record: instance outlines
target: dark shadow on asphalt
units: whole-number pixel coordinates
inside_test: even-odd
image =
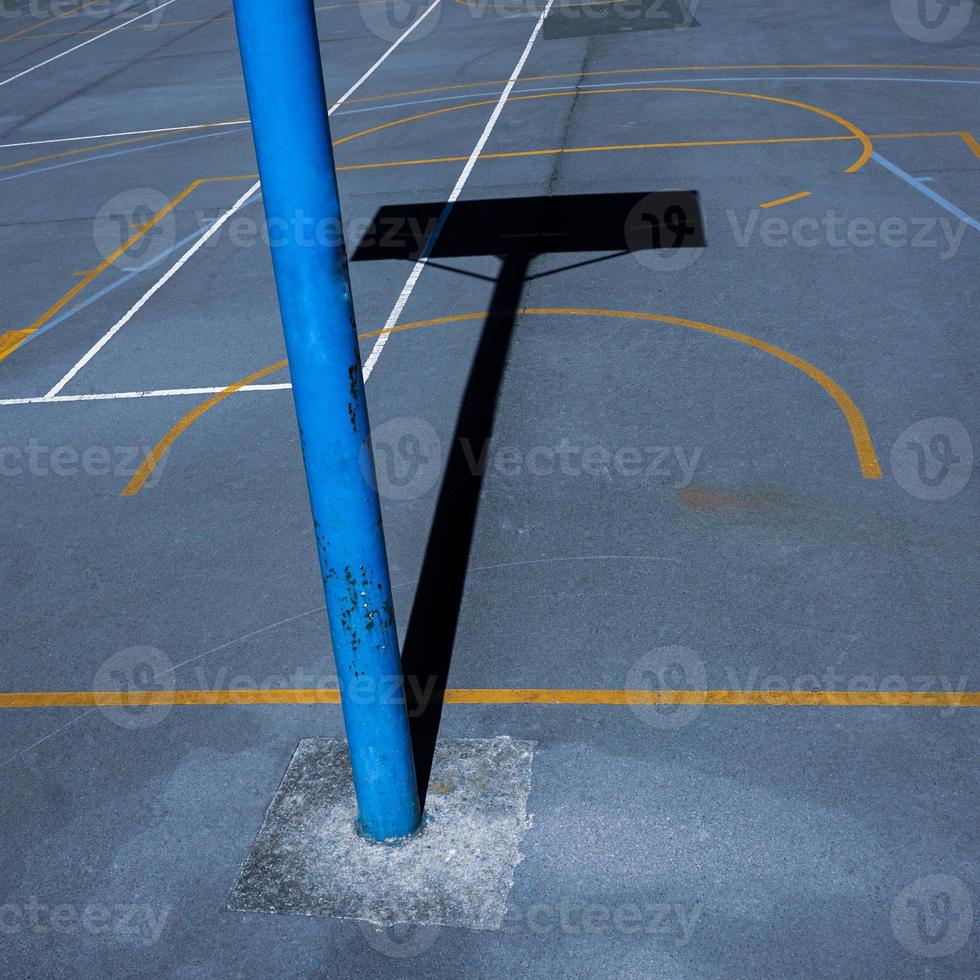
[[[705,247],[704,225],[696,191],[582,195],[482,200],[458,203],[446,214],[444,202],[382,207],[353,255],[354,261],[498,255],[502,262],[460,406],[403,645],[402,655],[419,793],[424,805],[444,702],[497,403],[525,281],[629,253],[656,248]],[[541,254],[574,252],[614,253],[528,277],[530,262]],[[650,272],[639,264],[637,275]]]

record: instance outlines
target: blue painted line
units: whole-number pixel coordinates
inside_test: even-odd
[[[872,158],[877,163],[934,202],[975,230],[980,232],[980,222],[951,202],[946,198],[881,155],[877,152],[872,152]]]
[[[87,156],[81,159],[68,161],[53,165],[20,172],[0,178],[1,182],[42,173],[120,156],[203,139],[207,139],[223,135],[228,132],[239,132],[250,127],[244,126],[233,129],[225,129],[219,132],[205,134],[154,143],[143,146],[129,148],[112,152]]]
[[[697,82],[782,81],[811,81],[884,82],[900,82],[938,84],[980,85],[980,80],[960,79],[948,79],[863,76],[809,76],[782,75],[778,76],[747,76],[725,77],[683,78],[657,79],[658,84],[673,84],[684,81]],[[600,86],[593,84],[578,86],[584,88]]]
[[[878,81],[943,84],[980,85],[980,80],[908,78],[896,77],[826,76],[781,76],[696,77],[659,77],[654,81],[601,82],[576,85],[572,84],[557,86],[533,86],[521,85],[514,91],[518,94],[541,92],[572,91],[576,89],[611,88],[627,86],[649,88],[661,86],[707,82],[723,82],[728,83],[764,81],[835,81],[858,82]],[[335,116],[340,117],[389,109],[493,96],[499,94],[500,88],[491,91],[465,92],[455,95],[382,104],[338,111]]]

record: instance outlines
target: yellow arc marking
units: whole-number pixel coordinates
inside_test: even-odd
[[[846,169],[846,173],[854,173],[866,164],[873,151],[869,136],[857,126],[837,114],[807,103],[760,94],[694,87],[658,86],[654,87],[623,87],[560,92],[532,93],[512,96],[510,102],[578,96],[629,93],[651,94],[659,92],[676,92],[721,95],[755,100],[790,106],[820,115],[837,123],[850,132],[863,146],[859,158]],[[397,126],[466,109],[496,104],[496,99],[484,99],[477,101],[435,109],[383,123],[335,141],[334,145],[338,146],[358,138]]]
[[[823,372],[810,363],[783,349],[742,333],[700,322],[662,315],[638,312],[580,308],[522,308],[513,312],[519,315],[558,315],[599,316],[667,323],[716,335],[754,347],[794,366],[817,382],[834,400],[847,420],[863,477],[867,479],[880,479],[881,471],[864,417],[844,389]],[[209,410],[233,393],[264,376],[287,366],[287,361],[281,360],[228,386],[183,416],[156,444],[122,492],[123,496],[132,496],[138,493],[165,452],[186,429]],[[447,316],[394,326],[387,331],[381,329],[359,334],[361,340],[377,337],[385,332],[392,333],[483,318],[486,312],[475,312]]]
[[[807,191],[803,191],[798,193],[767,202],[760,205],[760,208],[765,209],[773,207],[801,199],[811,195],[811,192]]]
[[[191,425],[206,412],[239,389],[273,372],[286,367],[288,362],[283,360],[253,373],[219,392],[182,417],[151,450],[122,492],[122,496],[132,496],[138,492],[172,443]]]
[[[491,689],[450,689],[445,692],[445,702],[451,704],[652,705],[667,704],[721,706],[786,706],[865,707],[980,707],[980,691],[952,692],[928,691],[882,691],[711,690],[679,690]],[[337,689],[234,689],[224,690],[69,691],[65,692],[20,692],[0,693],[0,708],[90,707],[176,705],[297,704],[339,704],[341,695]]]

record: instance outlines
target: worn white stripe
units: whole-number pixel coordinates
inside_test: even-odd
[[[247,203],[261,186],[258,180],[229,209],[220,216],[201,238],[196,241],[167,272],[150,287],[140,298],[76,363],[47,393],[42,400],[46,401],[55,397],[105,346],[112,338],[149,300],[162,286],[178,272],[181,267],[214,236],[231,216]],[[380,67],[389,56],[442,1],[434,0],[429,6],[384,53],[327,111],[331,115]]]
[[[554,1],[549,0],[537,21],[528,41],[503,90],[447,201],[427,242],[423,253],[415,263],[363,367],[364,381],[368,380],[383,351],[389,337],[410,298],[454,203],[461,193],[496,124],[526,62]]]
[[[231,216],[247,203],[261,186],[257,180],[238,200],[211,225],[208,229],[140,298],[73,366],[44,396],[45,401],[52,399],[81,371],[157,292],[214,236]]]
[[[0,399],[0,406],[71,403],[168,397],[210,395],[225,391],[228,385],[209,387],[161,389],[142,391],[137,391],[59,395],[49,398],[45,396]],[[291,382],[255,384],[236,389],[236,393],[241,392],[277,391],[291,389]]]

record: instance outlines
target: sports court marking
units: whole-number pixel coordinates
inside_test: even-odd
[[[9,331],[0,335],[0,361],[7,357],[25,340],[40,329],[101,274],[109,268],[139,239],[157,224],[179,204],[199,187],[207,183],[247,179],[247,175],[230,175],[215,177],[201,178],[194,181],[177,194],[174,198],[96,266],[84,274],[78,282],[26,328],[16,331]]]
[[[101,38],[121,29],[127,25],[155,13],[177,1],[175,0],[165,0],[145,12],[135,16],[114,27],[108,29],[84,41],[27,68],[5,79],[0,80],[0,88],[32,72],[72,53],[89,44],[93,43]]]
[[[829,63],[821,64],[741,65],[673,66],[653,66],[637,68],[594,70],[590,71],[525,76],[524,82],[624,74],[701,71],[727,71],[801,69],[897,69],[939,71],[980,71],[980,66],[950,66],[915,64],[866,64]],[[386,93],[378,96],[366,96],[351,100],[351,104],[375,101],[380,99],[458,90],[486,85],[503,85],[505,80],[495,79],[478,82],[459,83]],[[881,80],[872,76],[867,79],[856,78],[846,80]],[[958,82],[954,79],[938,79],[939,82]],[[901,79],[901,81],[921,81],[918,79]],[[818,75],[816,80],[828,80]],[[791,78],[787,80],[803,80],[798,78]]]
[[[808,191],[803,191],[771,201],[759,205],[760,208],[765,209],[788,203],[810,196],[812,192]]]
[[[395,127],[467,109],[493,105],[494,110],[451,193],[430,244],[434,241],[453,204],[465,185],[498,119],[543,24],[545,13],[539,19],[507,86],[498,98],[444,107],[386,122],[334,140],[334,147]],[[863,167],[873,151],[869,137],[864,131],[839,115],[807,103],[759,94],[723,90],[668,86],[646,87],[633,86],[525,94],[513,97],[512,102],[581,95],[644,94],[660,91],[731,96],[762,101],[798,108],[828,118],[845,128],[862,146],[862,153],[844,172],[853,173]],[[55,397],[156,292],[216,233],[227,220],[249,200],[258,188],[257,183],[216,221],[176,264],[141,297],[110,329],[40,400],[47,401]],[[118,249],[111,256],[84,277],[28,328],[30,332],[19,337],[6,336],[6,343],[0,342],[0,360],[10,355],[25,338],[40,328],[123,253]],[[365,380],[369,377],[386,343],[386,333],[401,314],[428,259],[423,255],[413,268],[375,345],[364,365]],[[441,0],[434,1],[406,33],[402,35],[361,79],[330,108],[330,114],[337,110],[360,85],[434,8]],[[147,230],[172,208],[172,204],[147,224]],[[204,178],[191,185],[192,189],[207,181],[242,178]],[[139,233],[119,247],[123,251],[139,237]],[[182,200],[190,191],[186,188],[177,199]]]
[[[127,250],[132,244],[197,187],[204,183],[222,180],[252,179],[256,174],[248,177],[234,176],[198,179],[191,184],[99,265],[89,272],[28,328],[26,335],[21,331],[0,335],[0,362],[28,337],[41,328],[71,300]],[[225,211],[181,257],[127,312],[55,385],[43,398],[47,400],[57,395],[62,389],[148,300],[160,288],[199,250],[218,232],[225,222],[251,199],[261,184],[257,182],[229,208]],[[442,0],[433,0],[415,20],[328,110],[329,115],[341,107],[356,90],[361,87],[401,44],[438,5]]]
[[[853,135],[835,136],[809,136],[714,140],[678,141],[583,147],[564,147],[481,154],[480,161],[511,159],[536,156],[664,149],[717,147],[818,142],[837,142],[857,140]],[[84,283],[79,283],[29,327],[0,333],[0,362],[34,335],[42,332],[52,319],[82,288],[107,269],[111,263],[103,263],[81,275],[94,274]],[[464,162],[468,157],[460,155],[440,157],[339,165],[337,171],[367,170]],[[958,137],[980,159],[980,146],[969,132],[962,131],[868,134],[871,141],[880,140],[947,137]],[[39,404],[67,399],[84,400],[112,397],[137,397],[166,394],[169,390],[99,396],[95,395],[0,399],[0,406],[24,404]],[[169,207],[129,238],[123,249],[133,244],[152,227],[153,223],[165,214]],[[807,196],[809,191],[760,205],[765,208]],[[175,389],[179,393],[208,393],[207,389]],[[110,143],[81,148],[68,153],[92,151]],[[227,178],[201,178],[196,185],[208,182]],[[30,160],[6,166],[15,167],[35,162]],[[257,174],[241,175],[241,179],[255,179]],[[181,194],[186,195],[188,187]]]
[[[927,70],[951,70],[980,71],[980,67],[964,66],[899,65],[780,65],[768,66],[746,65],[742,66],[700,66],[654,67],[531,76],[526,76],[519,82],[522,86],[532,81],[628,73],[649,73],[669,71],[779,69],[804,67],[815,68],[849,67],[870,69],[892,67]],[[67,142],[173,132],[204,128],[248,124],[250,119],[244,117],[238,119],[164,127],[15,142],[0,144],[0,150],[11,148]],[[722,79],[712,78],[696,79],[696,81],[812,81],[894,82],[980,85],[980,80],[911,78],[884,78],[872,76],[839,77],[831,76],[760,76],[756,78],[735,77]],[[348,105],[379,102],[385,99],[486,86],[503,85],[505,80],[487,80],[485,81],[416,89],[345,100]],[[439,100],[420,100],[415,102],[375,106],[371,110],[382,109]],[[367,110],[349,110],[341,115],[348,115]]]
[[[443,207],[432,232],[427,239],[424,251],[415,263],[403,287],[362,368],[364,382],[367,382],[385,347],[389,336],[408,302],[427,263],[429,255],[436,242],[455,203],[462,191],[494,128],[519,77],[555,0],[548,0],[534,27],[523,51],[517,62],[459,176]]]
[[[920,179],[914,177],[875,151],[873,155],[874,161],[917,191],[939,205],[959,220],[975,230],[980,232],[980,222],[955,205],[942,195],[928,186]]]
[[[681,705],[783,707],[906,707],[939,708],[980,707],[980,691],[949,692],[931,691],[873,691],[851,690],[830,691],[792,690],[675,690],[565,689],[536,688],[522,689],[447,689],[444,701],[449,704],[513,704],[633,706],[644,705]],[[0,693],[0,708],[128,707],[194,705],[340,704],[340,694],[338,689],[315,688],[311,689],[270,689],[16,692]]]
[[[513,311],[518,315],[557,316],[600,316],[671,324],[712,334],[753,347],[794,366],[815,381],[832,397],[847,421],[863,477],[867,479],[880,479],[881,471],[864,417],[845,390],[817,367],[783,349],[739,332],[696,321],[656,314],[614,310],[571,308],[524,308]],[[138,494],[158,463],[180,435],[204,414],[235,392],[247,390],[251,383],[273,372],[287,367],[288,361],[281,360],[222,389],[205,402],[191,410],[172,426],[150,451],[120,495],[129,496]],[[486,311],[458,314],[394,326],[385,329],[359,334],[361,340],[386,336],[393,333],[485,318]],[[291,386],[282,384],[275,389],[282,390]]]
[[[532,156],[634,150],[738,146],[819,142],[840,142],[853,141],[858,138],[850,135],[832,136],[799,136],[651,142],[603,146],[563,147],[491,153],[483,153],[479,160],[506,159]],[[150,140],[159,136],[217,126],[231,126],[233,123],[220,123],[158,131],[140,139],[100,143],[61,153],[0,165],[0,170],[16,169],[36,162],[87,153],[145,139]],[[467,159],[466,155],[449,155],[439,157],[338,165],[336,171],[352,171],[462,162]],[[972,154],[980,158],[980,144],[966,131],[921,132],[867,134],[872,142],[880,140],[952,137],[962,140]],[[138,148],[140,151],[174,145],[173,140]],[[53,167],[35,171],[41,173],[57,168]],[[241,120],[241,124],[247,125],[248,120]],[[107,154],[110,157],[122,154]]]
[[[11,34],[0,37],[0,43],[11,41],[21,37],[45,25],[62,18],[73,15],[80,12],[97,3],[103,2],[103,0],[87,0],[77,7],[61,12],[46,19],[32,24],[22,29]],[[62,36],[72,36],[70,33]]]

